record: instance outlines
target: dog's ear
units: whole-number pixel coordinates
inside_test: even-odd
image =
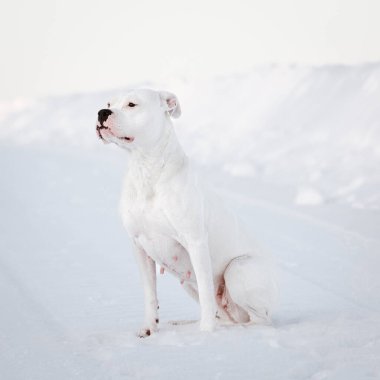
[[[159,94],[160,95],[161,103],[166,111],[174,118],[179,118],[181,114],[181,110],[179,102],[177,96],[172,93],[164,91],[160,91]]]

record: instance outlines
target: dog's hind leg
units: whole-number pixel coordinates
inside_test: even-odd
[[[238,257],[232,260],[227,267],[224,274],[227,302],[230,298],[230,302],[240,313],[234,312],[232,315],[236,322],[247,323],[269,323],[271,311],[276,293],[276,289],[271,271],[271,267],[267,260],[263,258],[246,255]],[[248,314],[249,318],[245,318]]]

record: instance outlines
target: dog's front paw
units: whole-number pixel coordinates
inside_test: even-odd
[[[215,330],[215,326],[216,324],[215,319],[211,319],[203,320],[203,318],[200,322],[200,330],[203,331],[207,332],[211,332]]]
[[[148,326],[145,326],[140,329],[137,334],[138,337],[143,338],[147,337],[158,331],[158,325],[157,327],[158,319],[156,319],[156,323],[152,324]]]
[[[150,336],[152,334],[152,330],[149,328],[142,328],[137,334],[138,337],[143,338]]]

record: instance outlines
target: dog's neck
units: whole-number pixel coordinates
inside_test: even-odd
[[[128,173],[128,180],[136,189],[141,197],[152,197],[155,192],[155,186],[161,182],[167,180],[178,172],[187,162],[187,158],[182,148],[179,143],[174,131],[173,127],[170,123],[166,128],[165,132],[153,149],[145,149],[137,148],[130,152],[129,168]]]

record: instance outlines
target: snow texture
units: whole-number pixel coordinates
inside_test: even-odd
[[[0,105],[0,164],[1,176],[0,199],[0,295],[2,302],[0,317],[0,379],[234,379],[380,379],[380,111],[380,64],[352,66],[327,66],[320,67],[276,66],[256,68],[249,73],[192,83],[172,83],[169,89],[178,95],[184,113],[175,126],[185,151],[199,166],[200,170],[244,219],[255,237],[277,260],[280,295],[272,326],[240,326],[220,327],[213,333],[199,333],[198,322],[173,326],[171,320],[198,320],[198,306],[184,293],[178,281],[166,274],[158,277],[160,308],[160,332],[146,339],[135,337],[143,316],[142,289],[128,239],[122,227],[117,208],[122,179],[128,162],[128,155],[116,147],[102,144],[95,135],[96,112],[113,96],[124,89],[96,94],[84,94],[36,100],[20,100]]]

